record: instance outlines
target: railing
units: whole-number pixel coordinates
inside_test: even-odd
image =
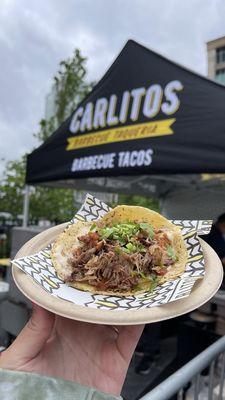
[[[177,395],[178,400],[185,400],[185,389],[190,382],[192,382],[194,386],[193,395],[191,398],[194,400],[198,400],[200,391],[200,381],[201,373],[205,368],[209,367],[209,377],[207,393],[207,400],[223,400],[223,390],[225,374],[225,336],[224,336],[213,344],[184,366],[177,371],[147,394],[139,400],[169,400],[172,396]],[[215,384],[215,367],[218,360],[220,360],[220,376],[217,377],[218,395],[213,397],[213,392]]]

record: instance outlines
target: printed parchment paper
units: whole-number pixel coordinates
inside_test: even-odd
[[[81,306],[114,311],[118,310],[143,309],[157,306],[189,296],[196,280],[204,277],[204,259],[201,246],[198,238],[198,234],[207,234],[211,228],[212,221],[206,220],[202,221],[190,220],[172,220],[173,223],[181,228],[184,240],[186,244],[188,253],[188,260],[184,274],[178,279],[164,283],[163,285],[159,286],[151,293],[147,292],[136,296],[120,297],[116,296],[98,295],[93,294],[70,287],[63,282],[57,275],[51,261],[50,255],[51,249],[51,244],[39,253],[18,259],[13,260],[12,263],[21,269],[50,294],[66,301],[74,303]],[[73,219],[69,224],[78,222],[76,220],[87,221],[93,221],[101,217],[111,209],[100,200],[89,194],[87,194],[85,201]]]

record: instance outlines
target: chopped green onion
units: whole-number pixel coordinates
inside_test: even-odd
[[[130,254],[130,250],[129,250],[126,248],[122,248],[122,251],[128,254]]]
[[[135,252],[136,250],[136,246],[130,242],[126,244],[126,248],[131,252]]]
[[[106,239],[118,241],[122,247],[123,245],[130,244],[127,248],[130,252],[141,251],[145,251],[145,247],[140,244],[134,237],[142,230],[148,233],[149,237],[153,238],[154,234],[153,227],[149,224],[144,222],[139,224],[140,223],[130,222],[129,221],[125,223],[118,223],[113,225],[98,229],[98,232],[101,238],[102,239]],[[92,226],[91,230],[96,230],[96,226]]]

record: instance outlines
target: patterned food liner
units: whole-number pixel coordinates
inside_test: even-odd
[[[42,288],[51,295],[80,306],[95,308],[102,310],[119,311],[132,309],[136,310],[159,306],[189,296],[194,285],[197,279],[203,278],[205,270],[203,252],[198,238],[198,234],[208,234],[211,228],[212,221],[208,220],[172,220],[173,223],[181,228],[182,233],[188,252],[188,261],[186,265],[185,271],[180,278],[170,281],[158,286],[153,292],[146,292],[142,294],[122,297],[110,295],[101,295],[93,294],[87,291],[82,291],[68,286],[58,277],[52,264],[50,255],[51,251],[51,244],[36,254],[13,260],[12,263],[18,267],[33,279]],[[111,208],[100,200],[88,193],[84,202],[80,209],[69,224],[78,222],[76,220],[85,221],[94,221],[106,214]]]

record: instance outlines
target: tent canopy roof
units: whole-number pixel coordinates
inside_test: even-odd
[[[138,187],[137,182],[154,181],[154,176],[158,175],[159,180],[164,183],[170,180],[167,174],[185,174],[214,173],[225,173],[225,88],[218,84],[190,71],[133,41],[129,40],[107,72],[67,120],[38,148],[28,156],[27,163],[26,183],[61,186],[86,187],[92,178],[111,178],[124,176],[119,180],[124,183],[130,180],[136,182],[134,188]],[[140,180],[138,176],[146,177]]]

